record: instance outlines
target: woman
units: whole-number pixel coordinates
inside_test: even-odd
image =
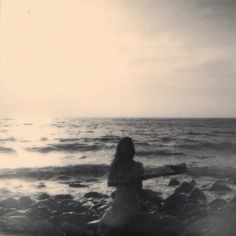
[[[142,184],[141,175],[143,177],[144,169],[142,164],[133,160],[135,154],[135,150],[134,145],[132,139],[128,137],[123,137],[120,141],[117,147],[115,157],[112,163],[108,179],[108,186],[114,186],[117,190],[115,194],[114,200],[111,207],[104,215],[101,221],[100,226],[100,234],[107,235],[120,235],[125,233],[129,224],[140,211],[140,207],[139,194],[142,188]]]
[[[114,199],[112,205],[104,215],[101,220],[99,227],[99,231],[100,235],[112,236],[119,235],[130,235],[130,230],[134,230],[131,228],[136,228],[137,224],[133,224],[140,216],[140,201],[139,197],[142,190],[142,181],[148,179],[182,173],[186,172],[186,168],[185,164],[182,164],[174,166],[169,165],[165,166],[154,173],[144,174],[144,169],[142,164],[133,160],[135,154],[135,150],[134,145],[132,139],[128,137],[123,137],[118,144],[114,160],[113,160],[108,178],[108,186],[112,186],[116,187],[117,191],[115,193]],[[135,227],[131,227],[135,225]]]

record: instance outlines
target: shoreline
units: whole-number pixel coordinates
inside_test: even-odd
[[[1,184],[0,187],[1,192],[0,203],[0,231],[13,234],[19,236],[31,235],[36,233],[39,235],[61,235],[57,230],[58,225],[62,224],[66,228],[60,229],[64,232],[70,231],[68,224],[74,225],[74,230],[78,233],[84,232],[84,235],[93,235],[94,231],[87,226],[87,222],[99,219],[110,205],[112,200],[111,195],[115,188],[107,188],[107,174],[109,169],[109,165],[75,165],[77,166],[31,168],[5,169],[0,171]],[[157,202],[161,199],[164,201],[172,196],[178,187],[188,182],[193,188],[197,188],[201,193],[198,197],[204,195],[206,199],[204,201],[205,207],[208,211],[212,202],[216,199],[221,199],[226,205],[233,200],[236,193],[236,180],[234,172],[232,176],[230,172],[225,173],[214,167],[200,167],[196,168],[190,167],[188,173],[174,176],[165,177],[144,181],[144,189],[149,212],[161,212],[161,205]],[[144,169],[148,172],[158,171],[161,167],[149,168]],[[217,182],[222,189],[214,190],[209,190]],[[176,180],[180,183],[177,185],[170,185],[171,178]],[[173,213],[171,209],[170,213]]]

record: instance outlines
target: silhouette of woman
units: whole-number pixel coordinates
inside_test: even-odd
[[[112,162],[108,179],[108,186],[116,187],[116,191],[112,205],[108,210],[103,216],[100,222],[98,229],[100,235],[113,236],[120,235],[118,236],[129,235],[133,232],[134,223],[138,217],[142,216],[140,213],[140,198],[142,190],[142,181],[145,180],[162,176],[167,176],[175,174],[186,173],[186,164],[174,165],[167,165],[161,168],[157,171],[153,173],[148,173],[144,174],[144,168],[142,164],[133,160],[135,154],[135,150],[134,145],[132,139],[128,137],[124,137],[119,141],[115,155],[114,159]]]
[[[142,164],[133,160],[135,154],[135,150],[134,145],[132,139],[128,137],[123,137],[118,144],[116,152],[115,157],[111,165],[110,172],[108,178],[108,186],[114,186],[117,190],[111,207],[104,215],[101,220],[99,230],[101,235],[122,235],[129,224],[134,217],[139,213],[140,209],[139,193],[142,189],[142,182],[141,177],[144,173],[144,169]]]

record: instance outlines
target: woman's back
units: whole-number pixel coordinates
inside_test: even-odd
[[[119,163],[119,165],[114,176],[110,177],[115,179],[116,180],[113,180],[118,182],[123,180],[127,182],[124,184],[118,184],[116,187],[117,190],[112,205],[113,210],[119,212],[119,214],[134,214],[138,213],[140,209],[139,200],[139,192],[141,191],[142,185],[141,180],[139,180],[139,178],[143,173],[143,168],[142,164],[134,161],[128,164],[126,163]]]

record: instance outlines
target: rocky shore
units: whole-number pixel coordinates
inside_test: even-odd
[[[78,170],[73,173],[71,169],[59,168],[53,172],[49,169],[40,172],[34,171],[26,171],[18,170],[12,173],[6,171],[1,177],[15,178],[18,177],[36,178],[43,180],[56,177],[57,181],[64,182],[69,188],[78,190],[87,189],[78,197],[68,193],[49,194],[44,185],[46,181],[36,188],[41,189],[39,193],[34,195],[27,194],[11,197],[7,196],[7,194],[1,193],[0,208],[0,235],[5,235],[64,236],[87,236],[98,235],[97,230],[97,223],[106,210],[111,204],[115,192],[98,191],[99,189],[89,187],[89,184],[95,182],[100,178],[106,179],[107,167],[105,166],[99,170],[95,168],[98,173],[93,174],[95,179],[87,178],[87,181],[76,181]],[[234,191],[223,181],[217,180],[209,186],[202,187],[197,180],[189,179],[187,180],[178,176],[175,178],[167,177],[166,186],[161,186],[160,191],[144,186],[144,189],[141,194],[141,212],[129,225],[123,235],[131,235],[144,236],[142,235],[157,236],[236,236],[235,226],[236,220],[236,197]],[[88,175],[91,171],[91,167],[83,168],[83,175]],[[173,189],[167,197],[163,193],[165,187]],[[231,194],[229,199],[225,200],[223,196],[229,193]],[[209,198],[208,193],[214,196],[214,198]],[[73,174],[73,181],[71,178]]]

